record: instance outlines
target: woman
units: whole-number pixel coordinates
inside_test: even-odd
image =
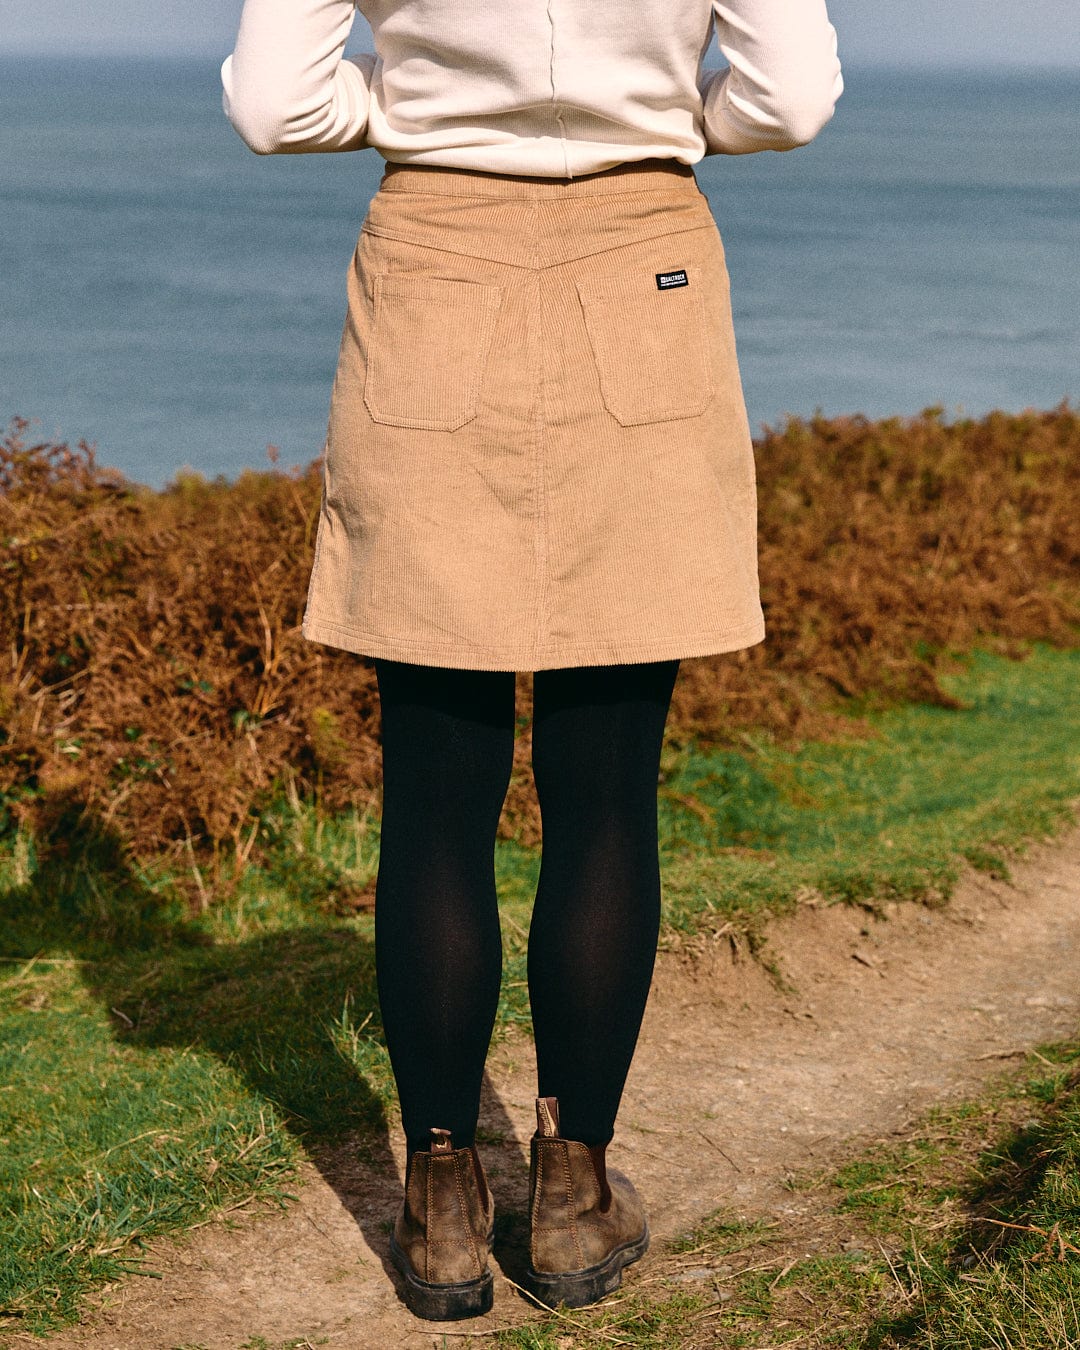
[[[537,1057],[537,1127],[531,1143],[529,1286],[544,1303],[585,1306],[616,1287],[650,1240],[645,1212],[631,1181],[605,1161],[650,986],[661,910],[655,793],[663,731],[680,659],[750,647],[765,636],[758,595],[754,459],[735,355],[723,246],[691,166],[704,155],[791,149],[810,140],[830,117],[843,83],[823,0],[359,0],[378,53],[343,60],[354,0],[245,0],[235,50],[222,67],[226,115],[257,154],[377,149],[387,161],[348,275],[348,311],[331,402],[320,520],[302,630],[308,639],[373,657],[381,700],[384,800],[375,911],[379,1002],[408,1144],[405,1191],[390,1245],[410,1309],[425,1319],[458,1319],[490,1308],[493,1206],[475,1144],[480,1085],[499,995],[501,946],[492,853],[513,756],[515,671],[534,672],[533,764],[543,823],[543,859],[529,938],[528,979]],[[714,24],[727,69],[701,68]]]

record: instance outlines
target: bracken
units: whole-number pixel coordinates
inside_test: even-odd
[[[377,799],[379,790],[378,694],[371,660],[306,642],[299,632],[321,495],[319,461],[289,473],[244,471],[234,483],[184,471],[158,493],[97,464],[92,446],[27,442],[28,421],[15,417],[0,442],[0,829],[21,820],[43,837],[77,803],[144,857],[176,847],[217,859],[245,848],[255,816],[284,778],[331,810]],[[1064,403],[1054,410],[949,422],[938,408],[913,418],[873,421],[857,416],[790,420],[758,441],[761,582],[768,641],[741,654],[684,660],[666,732],[668,743],[732,744],[751,726],[784,738],[825,737],[852,726],[842,711],[896,699],[951,703],[938,678],[952,654],[986,640],[1016,654],[1030,638],[1075,646],[1080,627],[1080,415]],[[530,676],[519,675],[516,763],[499,833],[535,845],[541,834],[529,763]]]

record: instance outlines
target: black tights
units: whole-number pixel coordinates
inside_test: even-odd
[[[515,720],[514,673],[448,669],[379,659],[375,663],[381,702],[384,792],[380,859],[376,891],[376,963],[381,1012],[410,1153],[427,1145],[430,1126],[450,1129],[456,1149],[474,1143],[481,1082],[497,1006],[501,973],[501,941],[494,868],[494,841],[512,766]],[[533,675],[533,768],[542,819],[542,861],[529,936],[528,981],[537,1057],[538,1094],[559,1098],[562,1135],[592,1145],[608,1143],[641,1025],[654,963],[660,911],[656,792],[663,732],[679,662],[675,661],[542,670]]]

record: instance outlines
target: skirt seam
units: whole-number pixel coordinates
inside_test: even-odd
[[[537,198],[533,210],[533,284],[536,288],[535,301],[538,319],[533,339],[536,355],[537,394],[536,399],[537,415],[534,436],[536,506],[537,618],[535,645],[539,648],[549,632],[549,603],[547,570],[549,547],[549,513],[546,493],[547,485],[546,459],[547,451],[546,428],[548,424],[545,315],[545,300],[544,289],[540,279],[541,255],[539,222],[540,202]]]
[[[606,642],[567,644],[552,643],[536,647],[531,656],[541,659],[596,655],[607,652],[614,648],[632,652],[640,650],[709,644],[717,654],[762,641],[765,635],[764,619],[760,619],[730,630],[711,629],[682,636],[625,641],[616,639]],[[394,649],[451,656],[461,660],[463,653],[461,645],[430,643],[369,632],[330,620],[304,617],[301,636],[310,641],[323,641],[316,635],[321,632],[349,637],[359,643],[369,643]],[[485,661],[520,658],[521,648],[488,647],[469,654]]]
[[[412,246],[483,262],[492,262],[525,273],[531,273],[536,269],[528,264],[492,258],[484,254],[472,253],[429,242],[404,233],[390,231],[380,227],[372,227],[365,223],[361,226],[361,233],[394,240]]]
[[[580,181],[579,179],[539,178],[539,189],[534,188],[530,180],[523,184],[528,190],[522,192],[512,191],[472,192],[397,187],[381,182],[377,191],[388,194],[433,197],[450,197],[468,200],[501,201],[557,200],[591,198],[610,196],[684,195],[690,197],[697,195],[705,197],[695,176],[691,179],[681,174],[664,175],[665,181],[649,187],[634,186],[629,188],[605,188],[592,192],[552,193],[546,190],[552,180],[561,186]],[[506,175],[502,177],[530,179],[535,176]]]
[[[549,270],[600,256],[659,238],[665,238],[715,228],[715,222],[674,229],[662,229],[646,235],[636,235],[632,238],[572,257],[544,263],[538,263],[532,266],[486,255],[467,252],[431,243],[402,233],[392,232],[380,227],[375,229],[364,223],[361,232],[437,252],[484,262],[490,262],[524,272]]]

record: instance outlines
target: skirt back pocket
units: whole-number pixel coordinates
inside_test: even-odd
[[[374,317],[364,385],[364,401],[374,422],[431,430],[454,430],[477,416],[482,381],[502,299],[502,288],[492,284],[413,273],[378,273],[373,279]]]
[[[679,419],[701,414],[713,399],[713,386],[701,292],[691,284],[659,289],[652,274],[619,274],[578,279],[577,288],[605,407],[623,426]]]

